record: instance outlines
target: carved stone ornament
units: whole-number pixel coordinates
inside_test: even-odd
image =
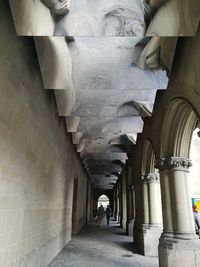
[[[166,158],[162,158],[156,161],[155,163],[155,167],[159,169],[161,171],[175,169],[180,169],[186,171],[188,171],[189,167],[193,166],[191,160],[187,159],[188,158],[174,157],[168,157]]]
[[[69,0],[41,0],[51,11],[52,13],[56,15],[60,15],[67,14],[69,12],[69,8],[70,2]]]
[[[160,179],[159,174],[153,173],[149,173],[141,176],[142,182],[147,183],[153,183],[158,182],[156,183],[160,182]]]

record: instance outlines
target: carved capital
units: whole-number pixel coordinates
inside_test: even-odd
[[[160,179],[159,174],[153,173],[148,173],[150,174],[146,174],[146,179],[148,183],[155,182],[160,182]]]
[[[149,174],[142,175],[141,178],[143,183],[158,183],[160,182],[160,178],[158,174],[154,173],[147,173]]]
[[[160,171],[176,169],[186,171],[188,171],[189,167],[193,166],[191,160],[187,159],[188,158],[176,157],[168,157],[166,158],[162,158],[158,160],[156,160],[155,165],[155,167],[159,169]]]

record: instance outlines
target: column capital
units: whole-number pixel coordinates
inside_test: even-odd
[[[165,157],[167,158],[162,158],[155,161],[155,167],[159,169],[160,171],[171,170],[177,170],[188,171],[189,167],[193,166],[191,160],[183,157]]]
[[[159,183],[160,181],[160,179],[159,174],[153,173],[147,173],[149,174],[142,175],[141,178],[142,182],[145,183],[155,183],[155,182]]]

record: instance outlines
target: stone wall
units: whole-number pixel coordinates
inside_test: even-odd
[[[86,183],[87,179],[79,160],[74,160],[77,156],[72,144],[71,137],[67,132],[64,119],[58,117],[53,90],[44,90],[38,65],[36,52],[32,38],[22,38],[16,36],[7,1],[0,1],[0,49],[1,53],[0,68],[1,83],[0,92],[0,267],[7,267],[39,267],[43,267],[48,264],[71,238],[73,187],[74,181],[74,169],[80,168],[80,183]],[[84,225],[86,213],[86,201],[78,200],[81,211],[76,227],[77,231]],[[86,196],[82,194],[82,199]]]
[[[77,166],[75,171],[76,183],[74,183],[74,185],[76,184],[76,190],[73,192],[75,193],[74,198],[75,205],[73,205],[73,234],[74,234],[78,233],[81,228],[86,224],[87,218],[87,211],[86,207],[87,203],[87,186],[88,180],[86,175],[82,170],[82,166]]]

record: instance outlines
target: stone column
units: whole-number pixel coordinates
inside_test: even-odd
[[[121,180],[122,190],[121,189],[122,197],[122,216],[121,225],[123,229],[124,229],[128,228],[126,227],[127,223],[127,177],[126,172],[125,170],[122,174]]]
[[[132,192],[132,203],[133,207],[132,212],[132,217],[134,221],[136,217],[136,208],[135,193],[135,187],[133,184],[131,188]]]
[[[127,233],[129,236],[133,236],[133,206],[132,189],[132,185],[131,187],[132,181],[132,170],[130,166],[128,167],[127,182],[127,190],[126,188],[127,194],[127,230],[126,228]]]
[[[135,218],[133,232],[133,240],[136,246],[139,253],[144,254],[143,237],[143,229],[144,215],[144,210],[143,205],[144,207],[143,186],[143,179],[140,177],[138,180],[140,181],[134,185],[135,201],[135,213],[136,211]]]
[[[146,178],[146,176],[144,175],[141,176],[142,188],[142,197],[143,203],[142,201],[143,207],[143,225],[148,225],[149,223],[149,206],[148,189],[148,184]]]
[[[116,209],[116,187],[113,191],[113,216],[115,219]]]
[[[117,191],[117,207],[116,220],[119,224],[120,222],[120,199],[119,188]]]
[[[142,228],[143,240],[142,238],[143,244],[143,254],[147,256],[157,256],[158,254],[158,250],[159,238],[161,234],[162,230],[162,220],[161,203],[160,186],[160,182],[159,175],[155,173],[149,173],[142,176],[143,190],[143,223]]]
[[[200,254],[199,241],[196,236],[194,230],[194,226],[191,202],[188,186],[188,177],[189,167],[192,165],[189,159],[178,157],[167,157],[156,161],[156,166],[160,172],[162,201],[163,219],[163,232],[159,241],[159,261],[160,267],[176,266],[177,267],[188,267],[186,266],[195,267],[200,266]]]
[[[161,200],[160,185],[160,178],[158,174],[154,173],[150,173],[145,176],[145,177],[148,187],[148,194],[149,212],[149,224],[150,226],[154,226],[158,225],[161,226],[162,222]]]

